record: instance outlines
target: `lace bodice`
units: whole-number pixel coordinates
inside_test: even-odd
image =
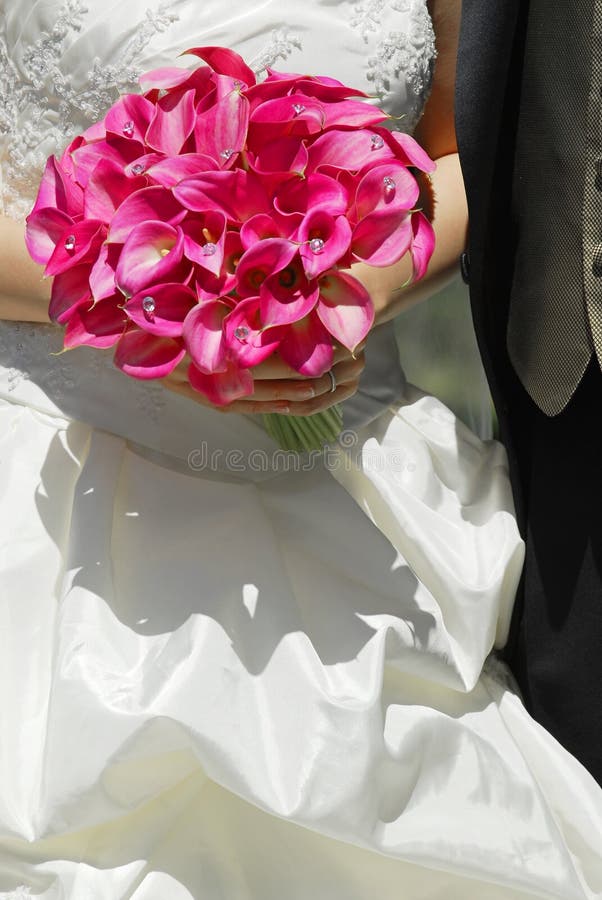
[[[433,31],[425,0],[256,0],[206,0],[200,5],[190,0],[44,0],[0,0],[0,212],[21,220],[32,206],[47,155],[60,152],[72,137],[102,117],[120,93],[135,91],[140,73],[177,62],[179,53],[194,45],[228,45],[242,54],[259,75],[270,65],[288,71],[330,75],[364,91],[395,118],[394,127],[411,131],[420,115],[430,87],[435,48]],[[181,408],[181,398],[167,393],[160,383],[131,380],[114,369],[111,354],[83,348],[60,355],[61,329],[0,321],[0,395],[72,418],[80,418],[149,446],[181,454],[185,445],[171,446],[172,435],[186,421],[189,410]],[[372,346],[358,393],[345,405],[348,426],[367,422],[403,392],[404,380],[392,325],[376,328],[369,339]]]

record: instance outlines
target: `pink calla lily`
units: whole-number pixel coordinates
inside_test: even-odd
[[[186,211],[178,202],[171,191],[159,186],[150,186],[137,191],[126,198],[117,210],[110,224],[108,240],[113,243],[124,243],[134,227],[152,221],[161,221],[173,226],[182,221],[186,215]]]
[[[226,228],[226,215],[214,209],[194,217],[190,217],[182,223],[182,229],[184,233],[184,254],[191,261],[205,268],[218,277],[220,273],[223,262]]]
[[[343,214],[348,210],[349,198],[343,185],[326,175],[320,174],[312,174],[305,178],[293,179],[285,184],[278,192],[274,201],[275,208],[282,214],[300,213],[304,215],[311,209],[320,208],[326,209],[334,216]]]
[[[277,273],[289,266],[298,251],[297,245],[287,240],[275,238],[267,238],[249,248],[242,256],[236,268],[237,291],[240,297],[255,296],[266,278],[273,273]]]
[[[84,191],[84,213],[87,218],[95,218],[108,224],[114,215],[116,210],[127,197],[136,191],[146,187],[147,181],[143,176],[126,178],[121,167],[111,160],[101,160],[91,174]]]
[[[96,141],[90,144],[82,145],[71,153],[74,169],[74,173],[78,183],[84,188],[99,162],[108,160],[113,162],[123,170],[130,164],[144,153],[144,146],[137,141],[128,139],[124,137],[115,137],[111,136],[110,139]]]
[[[364,217],[355,228],[353,232],[351,248],[355,259],[363,261],[375,267],[382,267],[391,265],[398,261],[409,250],[412,239],[411,216],[401,208],[391,210],[377,210]]]
[[[92,300],[88,281],[89,265],[81,265],[70,269],[56,276],[53,280],[51,292],[51,298],[48,311],[51,321],[61,324],[65,324],[73,314],[76,309],[82,305],[91,306]]]
[[[163,158],[147,168],[146,173],[156,183],[167,188],[173,187],[186,178],[208,171],[216,170],[218,166],[214,159],[206,155],[195,153],[188,153],[173,157]]]
[[[55,251],[56,246],[66,232],[74,223],[70,216],[56,208],[41,208],[27,216],[26,225],[25,240],[28,252],[34,261],[41,265],[46,265]]]
[[[229,220],[237,223],[243,221],[260,212],[270,213],[272,206],[264,186],[254,173],[238,169],[229,171],[207,172],[195,177],[183,180],[173,190],[173,195],[182,205],[192,211],[203,211],[209,209],[216,209],[225,213]]]
[[[278,348],[280,341],[279,329],[268,329],[264,331],[260,313],[260,297],[251,297],[239,302],[236,306],[226,317],[223,322],[225,338],[230,354],[241,366],[248,367],[255,366],[262,362]]]
[[[252,394],[254,390],[254,383],[253,378],[248,368],[243,368],[233,361],[229,361],[224,371],[207,374],[203,372],[192,363],[188,370],[188,376],[191,387],[201,393],[213,404],[219,406],[225,406],[235,400]]]
[[[130,297],[150,285],[169,280],[169,276],[174,274],[178,268],[183,256],[184,236],[181,229],[159,221],[147,221],[133,227],[123,247],[116,270],[116,282],[120,290],[126,297]]]
[[[129,140],[133,140],[143,143],[147,129],[155,111],[154,105],[142,96],[134,94],[125,94],[110,109],[105,118],[104,123],[106,130]]]
[[[286,267],[266,278],[261,285],[260,292],[261,304],[260,308],[262,320],[267,326],[282,325],[289,325],[305,317],[315,306],[318,299],[319,291],[318,282],[314,280],[310,281],[304,273],[300,257],[297,255]]]
[[[115,294],[113,297],[104,299],[93,306],[85,305],[80,305],[69,318],[65,331],[64,342],[64,348],[69,349],[83,345],[104,349],[114,346],[123,334],[127,320],[120,305],[122,298]]]
[[[208,300],[196,305],[187,315],[183,323],[183,338],[188,352],[196,367],[205,374],[211,374],[227,371],[228,365],[227,345],[224,333],[223,322],[230,309],[229,305],[219,300]]]
[[[326,209],[312,209],[304,219],[297,233],[297,239],[300,243],[300,254],[307,279],[315,278],[336,265],[347,252],[351,244],[352,229],[346,217],[341,215],[336,217],[332,216]]]
[[[102,222],[92,219],[86,219],[68,226],[56,244],[54,251],[46,266],[45,272],[47,276],[55,276],[80,263],[95,259],[99,249],[106,235],[106,228]]]
[[[181,337],[183,332],[183,323],[188,313],[198,303],[195,293],[188,287],[179,283],[165,283],[148,287],[133,296],[125,305],[125,315],[143,330],[154,335],[170,337]]]
[[[308,163],[308,149],[299,137],[284,137],[266,144],[257,155],[252,163],[253,170],[262,175],[270,175],[288,179],[292,174],[303,175]]]
[[[354,130],[332,129],[317,138],[312,144],[308,151],[309,159],[308,167],[310,171],[318,170],[322,167],[329,166],[347,171],[358,171],[368,165],[372,165],[395,158],[394,152],[384,139],[372,131],[364,130]]]
[[[391,132],[386,129],[377,129],[377,133],[382,134],[389,143],[390,146],[394,148],[398,159],[408,166],[412,166],[422,171],[430,174],[436,170],[436,164],[412,136],[402,132]]]
[[[402,209],[408,211],[412,210],[418,201],[419,195],[419,188],[416,180],[405,167],[396,161],[388,163],[371,168],[362,178],[357,188],[354,211],[356,217],[359,221],[374,210],[387,209]]]
[[[83,192],[81,186],[64,172],[62,165],[51,155],[47,161],[40,185],[35,205],[32,210],[32,214],[44,208],[53,208],[62,212],[71,218],[81,214],[83,210]]]
[[[300,373],[308,377],[319,377],[331,368],[334,355],[331,336],[325,328],[315,312],[310,312],[307,316],[291,324],[285,331],[279,345],[279,354],[283,361]]]
[[[334,271],[327,274],[320,282],[320,297],[316,311],[323,325],[333,337],[352,352],[368,334],[374,322],[374,307],[368,292],[356,278],[345,272]]]
[[[170,156],[178,154],[193,131],[195,126],[195,92],[191,90],[179,95],[168,94],[159,99],[155,107],[153,117],[148,127],[145,138],[147,144],[150,148]]]
[[[256,83],[255,73],[249,68],[240,55],[229,49],[216,46],[207,46],[205,47],[188,49],[185,53],[194,55],[206,62],[216,73],[230,76],[246,85],[250,86]]]
[[[116,291],[115,274],[121,249],[118,245],[113,245],[105,243],[100,246],[97,258],[89,272],[89,284],[93,299],[97,301],[112,296]]]
[[[242,246],[246,251],[259,242],[269,238],[290,238],[294,230],[294,226],[290,225],[289,217],[283,217],[274,212],[270,215],[262,213],[252,217],[243,223],[240,232],[240,238]]]
[[[181,340],[148,334],[136,328],[132,328],[121,335],[116,346],[114,358],[115,365],[129,375],[144,380],[148,379],[163,378],[170,374],[173,370],[184,357],[186,352]]]
[[[249,116],[249,105],[247,100],[239,91],[232,91],[209,109],[205,115],[197,118],[194,134],[196,152],[212,157],[222,168],[229,168],[234,161],[235,154],[241,151],[245,145]]]

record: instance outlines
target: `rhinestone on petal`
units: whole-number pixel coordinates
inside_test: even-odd
[[[64,246],[67,251],[74,251],[76,243],[75,235],[71,234],[66,237]]]
[[[305,111],[305,106],[299,103],[295,103],[297,104],[293,104],[292,110],[293,109],[295,115],[299,115],[303,112]]]
[[[322,238],[317,237],[310,240],[309,245],[310,250],[315,254],[318,254],[322,252],[324,248],[324,242]]]
[[[235,151],[234,149],[230,148],[226,148],[220,152],[220,157],[226,160],[228,160],[234,155]]]
[[[129,120],[125,122],[122,128],[122,132],[126,137],[131,138],[134,133],[134,121]]]
[[[212,242],[206,242],[202,247],[202,254],[205,256],[213,256],[217,251],[217,245]]]
[[[135,163],[137,164],[132,165],[131,170],[132,174],[136,175],[136,176],[140,175],[145,172],[145,168],[144,164],[140,163]]]
[[[382,136],[374,133],[371,137],[371,142],[372,148],[376,150],[381,149],[384,145],[384,140]]]
[[[142,301],[142,307],[145,313],[152,314],[156,308],[155,299],[151,296],[145,296]]]
[[[383,179],[384,193],[385,199],[391,199],[394,197],[396,190],[396,185],[394,179],[389,176],[385,176]]]
[[[234,335],[239,341],[244,342],[249,334],[249,329],[245,326],[238,326],[234,331]]]

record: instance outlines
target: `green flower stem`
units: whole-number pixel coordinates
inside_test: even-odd
[[[342,413],[339,406],[335,406],[321,412],[305,417],[299,417],[277,414],[267,414],[263,416],[264,428],[282,450],[299,452],[317,450],[321,449],[325,444],[333,442],[341,432],[342,426]]]

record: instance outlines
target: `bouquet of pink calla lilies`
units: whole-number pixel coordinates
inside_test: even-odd
[[[143,379],[164,378],[188,355],[190,386],[218,406],[254,393],[253,368],[275,352],[300,375],[319,378],[333,365],[333,340],[353,351],[368,334],[374,319],[373,303],[363,285],[347,270],[356,262],[388,267],[410,252],[415,280],[423,276],[434,248],[433,228],[417,207],[420,189],[411,169],[431,173],[434,163],[411,136],[382,127],[387,115],[359,98],[367,96],[331,78],[269,72],[261,83],[239,55],[225,48],[207,47],[187,51],[205,62],[193,70],[176,67],[158,69],[141,77],[142,94],[123,95],[108,111],[104,119],[73,140],[59,158],[49,157],[34,207],[27,220],[26,242],[30,254],[53,279],[49,316],[64,328],[64,349],[84,345],[114,349],[114,363],[130,376]],[[264,416],[267,429],[285,449],[311,449],[336,438],[342,421],[339,407],[307,417]]]

